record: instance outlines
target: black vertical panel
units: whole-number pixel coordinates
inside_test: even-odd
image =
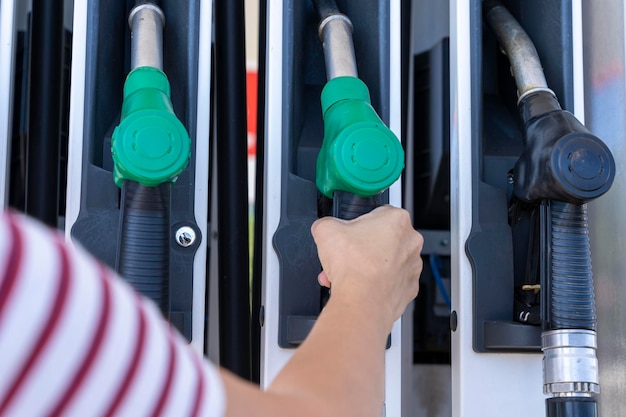
[[[261,360],[260,356],[261,328],[263,317],[261,310],[262,297],[263,235],[264,172],[265,138],[265,101],[266,87],[265,83],[266,63],[267,27],[266,23],[267,15],[267,0],[260,0],[259,9],[258,89],[257,102],[256,176],[255,190],[254,229],[252,292],[251,337],[251,381],[260,383],[260,368]]]
[[[32,20],[30,74],[29,125],[26,208],[27,213],[53,227],[57,227],[58,182],[59,174],[58,170],[59,154],[61,83],[63,40],[63,0],[32,0]]]
[[[409,70],[410,64],[409,57],[413,54],[410,47],[411,31],[411,1],[405,1],[401,3],[401,140],[404,147],[406,147],[407,137],[407,120],[408,106]]]
[[[244,12],[243,0],[216,0],[215,6],[216,96],[217,167],[218,221],[220,345],[220,364],[243,378],[250,379],[250,318],[248,216],[247,175],[247,151]]]

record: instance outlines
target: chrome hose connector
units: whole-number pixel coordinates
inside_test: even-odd
[[[554,397],[590,397],[597,396],[600,392],[597,354],[597,336],[595,331],[580,329],[560,329],[558,330],[546,331],[542,332],[542,350],[544,354],[543,362],[544,394]]]

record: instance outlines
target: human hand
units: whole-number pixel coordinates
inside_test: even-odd
[[[423,237],[412,227],[408,211],[390,206],[384,206],[350,221],[327,217],[320,219],[313,223],[311,230],[318,249],[318,253],[323,269],[318,279],[321,285],[332,287],[332,299],[339,298],[354,307],[368,310],[369,314],[382,315],[390,329],[393,323],[404,311],[408,303],[414,299],[419,289],[419,277],[422,270],[422,261],[420,255],[423,244]]]

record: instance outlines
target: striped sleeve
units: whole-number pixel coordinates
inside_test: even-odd
[[[44,227],[20,215],[6,214],[0,218],[0,358],[0,416],[134,416],[195,416],[220,417],[224,415],[225,396],[217,368],[201,358],[163,319],[153,303],[140,297],[112,272],[94,260],[81,249],[67,246],[61,238]]]

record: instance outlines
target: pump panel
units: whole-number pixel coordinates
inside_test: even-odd
[[[472,229],[465,248],[472,264],[474,281],[474,349],[479,352],[500,351],[539,351],[541,346],[539,322],[532,325],[523,323],[520,317],[530,313],[521,304],[533,304],[538,317],[538,297],[533,289],[522,290],[525,280],[538,279],[538,270],[530,271],[533,257],[538,257],[538,248],[531,245],[540,238],[534,231],[535,214],[524,205],[515,202],[512,193],[513,178],[511,172],[523,148],[522,131],[518,114],[515,82],[511,74],[509,60],[501,51],[490,28],[484,23],[473,27],[472,79],[476,93],[473,98],[473,108],[477,109],[473,131],[473,209]],[[574,110],[572,10],[571,2],[509,1],[503,3],[518,20],[532,39],[543,65],[546,79],[565,109]],[[477,21],[482,22],[481,2],[474,2],[472,11]],[[536,277],[524,276],[535,273]]]
[[[284,25],[283,70],[287,77],[283,81],[284,134],[282,141],[283,163],[280,223],[273,239],[273,244],[280,260],[280,308],[279,345],[284,348],[298,346],[307,335],[323,305],[326,294],[318,285],[316,278],[321,270],[316,251],[310,232],[310,225],[321,215],[325,215],[325,204],[315,184],[316,162],[324,135],[320,102],[320,95],[326,80],[324,56],[318,32],[319,18],[311,2],[285,2],[284,7],[288,24]],[[341,12],[350,17],[354,28],[353,36],[359,76],[369,88],[372,104],[384,121],[388,123],[389,105],[389,92],[387,86],[389,82],[389,46],[386,41],[389,31],[389,5],[378,1],[370,1],[357,5],[353,2],[337,2]]]
[[[74,72],[75,81],[84,77],[84,91],[73,91],[72,114],[73,124],[79,128],[74,130],[70,142],[70,147],[74,153],[68,187],[71,199],[68,205],[68,230],[72,237],[105,263],[114,268],[118,262],[120,240],[122,191],[113,182],[113,162],[111,152],[111,137],[114,129],[120,122],[124,83],[130,70],[131,36],[129,25],[129,14],[135,2],[131,1],[115,3],[93,0],[80,5],[76,9],[77,19],[86,18],[85,32],[76,34]],[[188,166],[171,186],[162,185],[168,197],[169,217],[169,310],[166,315],[188,340],[199,337],[198,342],[202,344],[200,332],[204,325],[204,307],[199,318],[192,318],[198,302],[204,305],[204,294],[194,294],[194,275],[204,283],[205,264],[201,277],[194,265],[198,249],[206,250],[206,194],[196,197],[196,183],[198,177],[207,184],[208,137],[198,137],[198,128],[204,136],[209,133],[200,121],[207,118],[197,113],[199,107],[206,111],[205,104],[209,102],[209,91],[199,91],[199,85],[208,86],[200,77],[211,77],[207,68],[199,68],[202,55],[210,52],[200,50],[202,21],[207,18],[207,2],[193,1],[161,1],[160,6],[165,17],[163,32],[163,69],[171,84],[171,102],[176,116],[183,124],[191,138],[191,156]],[[177,238],[185,229],[193,238],[189,242],[178,242]],[[204,206],[205,214],[197,213],[198,206]],[[84,44],[84,56],[77,52]]]

